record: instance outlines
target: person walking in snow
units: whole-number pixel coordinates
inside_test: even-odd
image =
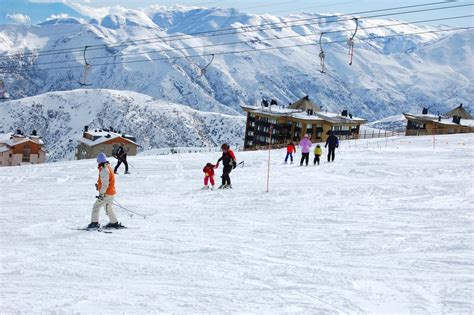
[[[115,152],[115,157],[117,160],[117,164],[114,169],[114,174],[117,174],[117,171],[121,164],[123,163],[125,166],[125,174],[130,174],[128,170],[127,156],[127,152],[125,148],[125,144],[123,143],[124,142],[120,143],[119,147],[116,153]]]
[[[304,165],[303,164],[304,161],[307,167],[308,166],[309,158],[310,147],[312,146],[312,142],[310,140],[308,135],[305,135],[303,139],[300,141],[299,145],[301,148],[302,155],[300,163],[300,166]]]
[[[214,169],[217,169],[219,165],[218,163],[215,165],[211,163],[207,163],[203,169],[203,171],[205,175],[204,181],[204,185],[203,189],[209,189],[209,187],[208,183],[210,182],[211,186],[211,190],[214,190],[215,185],[214,176]]]
[[[339,142],[338,138],[334,134],[331,130],[331,132],[329,136],[326,141],[325,147],[327,147],[329,146],[328,152],[327,159],[328,162],[332,161],[333,162],[335,158],[335,151],[337,147],[338,149]]]
[[[231,170],[235,168],[237,164],[235,156],[233,152],[230,148],[228,144],[224,143],[221,147],[222,153],[223,151],[221,158],[220,157],[216,164],[218,164],[222,161],[223,166],[222,183],[222,185],[217,189],[225,189],[232,188],[230,176]]]
[[[314,165],[316,165],[316,162],[319,166],[320,162],[320,157],[322,154],[322,150],[319,144],[318,144],[315,149],[314,152]]]
[[[287,146],[287,152],[284,163],[286,164],[288,160],[289,156],[292,164],[293,162],[293,153],[296,153],[296,148],[293,142],[289,142]]]
[[[99,174],[98,180],[96,184],[96,188],[99,193],[99,195],[93,206],[91,217],[91,222],[88,226],[88,228],[100,228],[99,219],[100,208],[105,207],[106,213],[110,222],[106,226],[106,228],[119,228],[123,227],[121,223],[119,223],[115,215],[112,207],[115,194],[116,194],[115,185],[115,178],[114,173],[104,153],[98,153],[97,159]]]

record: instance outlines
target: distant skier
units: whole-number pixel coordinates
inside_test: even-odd
[[[222,184],[218,189],[225,189],[232,188],[230,176],[229,175],[234,168],[235,168],[237,164],[235,156],[233,152],[229,147],[228,144],[224,143],[221,147],[222,152],[223,152],[221,157],[217,162],[218,165],[221,160],[223,165]]]
[[[115,186],[115,178],[114,173],[104,153],[98,153],[97,159],[99,174],[98,180],[96,184],[96,189],[98,190],[99,194],[93,206],[91,218],[91,222],[88,226],[88,228],[100,228],[99,219],[100,208],[105,207],[106,212],[110,222],[106,226],[106,228],[119,228],[123,227],[121,223],[119,223],[114,213],[112,208],[114,197],[116,193]]]
[[[335,151],[339,144],[338,138],[336,137],[332,131],[331,132],[329,136],[326,141],[325,147],[327,147],[329,146],[327,158],[328,163],[329,162],[334,161],[335,157]]]
[[[320,157],[322,154],[322,150],[319,144],[318,144],[315,149],[314,152],[314,165],[316,165],[316,162],[319,166],[320,162]]]
[[[312,146],[312,142],[310,140],[308,135],[305,135],[303,139],[303,140],[300,141],[299,145],[301,148],[302,155],[300,163],[300,166],[304,165],[303,164],[304,161],[307,167],[308,166],[309,158],[310,147]]]
[[[114,170],[114,174],[117,174],[117,171],[121,164],[123,163],[125,166],[125,174],[130,174],[128,170],[127,156],[127,152],[125,148],[125,144],[123,142],[121,143],[120,143],[119,147],[115,153],[115,156],[114,156],[117,160],[117,165],[116,165]]]
[[[288,160],[288,158],[289,156],[292,164],[293,162],[293,153],[296,153],[296,148],[293,142],[289,142],[287,146],[287,152],[284,163],[286,164]]]
[[[205,175],[204,182],[204,187],[201,189],[209,189],[209,187],[208,183],[210,182],[211,186],[211,190],[214,190],[215,184],[214,177],[214,173],[215,175],[214,169],[217,169],[219,165],[218,163],[215,165],[211,163],[207,163],[203,169],[203,171]]]

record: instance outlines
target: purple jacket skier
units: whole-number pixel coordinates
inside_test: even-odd
[[[305,135],[303,139],[300,141],[299,146],[301,147],[302,157],[300,162],[300,166],[302,166],[304,161],[306,162],[306,166],[308,165],[309,155],[310,150],[312,143],[310,140],[308,135]]]

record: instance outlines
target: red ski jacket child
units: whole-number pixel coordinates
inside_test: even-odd
[[[207,163],[205,167],[203,169],[204,175],[205,173],[204,184],[206,188],[208,185],[209,180],[211,184],[213,186],[215,185],[214,178],[213,178],[215,173],[214,170],[214,169],[218,168],[219,164],[214,165],[210,163]]]
[[[287,146],[287,153],[296,153],[296,148],[294,144],[295,143],[289,143]]]

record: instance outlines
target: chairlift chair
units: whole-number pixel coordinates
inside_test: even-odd
[[[320,36],[319,43],[320,47],[320,51],[319,56],[320,60],[321,68],[320,72],[322,73],[326,73],[325,68],[325,53],[322,46],[322,37],[324,33],[323,31]]]
[[[83,53],[84,65],[83,79],[81,83],[80,81],[79,83],[81,87],[87,86],[91,86],[93,84],[88,84],[87,82],[87,78],[92,66],[87,60],[86,57],[86,53],[87,49],[91,46],[85,46]]]
[[[358,18],[353,18],[356,24],[356,27],[354,32],[351,37],[347,40],[347,43],[349,47],[349,51],[350,59],[349,65],[352,65],[354,52],[354,39],[356,34],[358,30],[359,23]]]
[[[198,77],[200,78],[205,75],[207,69],[211,64],[213,61],[215,57],[215,55],[213,54],[211,54],[211,60],[202,68],[200,68],[200,73]]]

